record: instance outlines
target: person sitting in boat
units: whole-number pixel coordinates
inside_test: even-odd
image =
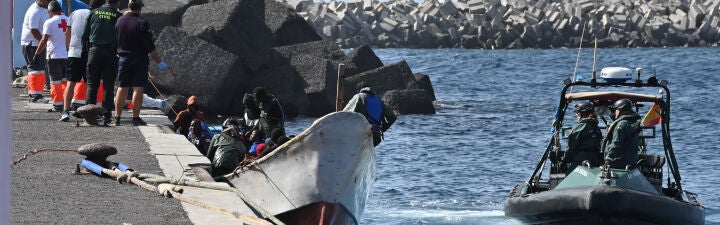
[[[615,120],[609,126],[607,130],[607,134],[603,141],[602,146],[605,164],[612,168],[623,169],[627,168],[631,169],[636,167],[639,157],[640,147],[640,137],[641,127],[639,122],[641,117],[632,109],[632,102],[627,99],[619,99],[610,107],[614,112]]]
[[[233,172],[235,168],[239,166],[241,161],[247,152],[247,149],[240,138],[240,134],[237,120],[230,118],[223,122],[223,131],[220,133],[215,135],[210,141],[208,151],[206,156],[211,160],[212,170],[212,176],[215,177],[221,176]]]
[[[261,154],[257,154],[261,157],[271,152],[276,148],[284,143],[284,142],[281,143],[282,140],[288,140],[286,139],[282,139],[283,137],[288,138],[285,136],[285,132],[283,128],[276,128],[271,132],[270,137],[265,140],[265,147]]]
[[[201,123],[203,122],[198,119],[194,119],[190,124],[190,131],[187,137],[203,155],[207,155],[207,152],[210,140],[213,138],[203,127]]]
[[[283,129],[284,125],[285,115],[282,106],[279,101],[274,95],[270,94],[262,87],[258,87],[254,89],[255,98],[260,114],[258,122],[258,127],[262,130],[264,134],[268,134],[274,129],[279,127]]]
[[[250,147],[248,151],[248,155],[253,157],[257,157],[260,156],[265,149],[266,146],[265,141],[265,136],[263,131],[257,128],[253,130],[252,131],[250,138]]]
[[[591,166],[596,167],[602,164],[602,155],[600,151],[600,147],[602,139],[602,133],[598,125],[597,115],[595,114],[594,105],[591,101],[575,105],[576,112],[576,116],[578,120],[577,124],[573,126],[568,137],[568,148],[563,159],[564,165],[568,165],[566,173],[568,174],[584,161],[589,161]]]
[[[356,86],[359,93],[354,95],[342,111],[357,112],[363,114],[371,125],[374,146],[376,146],[382,141],[384,132],[388,130],[397,119],[395,112],[385,105],[379,97],[375,95],[372,90],[371,85],[367,82],[361,82]]]
[[[183,135],[187,137],[189,130],[190,124],[192,120],[197,119],[202,121],[206,121],[204,114],[200,109],[199,102],[196,96],[190,96],[187,101],[187,109],[184,110],[178,113],[173,123],[174,127],[176,128],[176,132]]]

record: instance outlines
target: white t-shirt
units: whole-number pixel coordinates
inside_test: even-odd
[[[84,32],[84,28],[86,24],[88,16],[90,15],[90,9],[78,9],[73,11],[70,15],[69,19],[71,28],[71,32],[70,47],[68,53],[68,57],[80,58],[82,51],[82,46],[81,39]]]
[[[35,1],[28,9],[25,14],[21,32],[21,45],[27,45],[38,46],[39,40],[34,37],[31,32],[31,29],[37,29],[42,34],[43,23],[49,18],[49,14],[48,10],[37,5]]]
[[[50,35],[47,44],[47,59],[66,59],[68,56],[66,45],[66,35],[68,23],[68,18],[63,15],[56,15],[44,22],[42,35]]]

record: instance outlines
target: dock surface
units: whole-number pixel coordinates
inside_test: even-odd
[[[15,165],[11,165],[11,224],[257,224],[184,203],[172,198],[166,198],[131,184],[120,184],[111,178],[105,178],[89,174],[75,175],[76,166],[85,157],[73,152],[50,151],[32,155]],[[93,143],[103,143],[116,147],[119,153],[108,157],[109,161],[120,162],[140,173],[150,173],[166,176],[190,178],[194,177],[188,164],[210,162],[198,152],[191,143],[168,129],[171,122],[157,110],[142,110],[141,116],[149,126],[132,126],[130,122],[131,112],[126,110],[121,119],[121,126],[95,127],[76,127],[76,121],[82,124],[82,119],[71,117],[71,122],[58,122],[59,112],[47,112],[51,104],[28,103],[24,88],[13,88],[12,111],[12,160],[20,158],[28,151],[34,149],[76,149],[83,145]],[[232,210],[242,207],[243,202],[232,193],[194,188],[186,188],[185,196]]]

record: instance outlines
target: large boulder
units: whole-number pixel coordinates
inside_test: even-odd
[[[143,9],[142,10],[142,17],[146,19],[150,25],[150,29],[156,39],[165,26],[177,26],[181,21],[183,15],[190,6],[207,3],[207,0],[145,0]]]
[[[426,90],[420,89],[409,89],[405,90],[391,90],[386,92],[382,97],[384,103],[395,110],[400,114],[435,114],[436,112],[432,102],[433,102],[432,98]]]
[[[357,84],[364,81],[370,83],[375,93],[381,95],[387,91],[393,90],[412,89],[417,89],[419,87],[408,64],[403,59],[403,61],[361,73],[346,77],[343,82],[344,90],[343,96],[346,103],[354,94],[358,92],[356,89]]]
[[[236,54],[240,57],[245,68],[251,71],[257,71],[269,55],[273,42],[273,33],[265,23],[265,0],[236,0],[232,1],[214,1],[206,4],[189,7],[183,16],[181,29],[187,32],[191,35],[196,36],[221,48]]]
[[[346,55],[347,60],[346,64],[353,68],[349,68],[346,75],[353,75],[359,73],[365,72],[370,70],[384,66],[382,62],[368,45],[364,45],[354,49]]]
[[[374,92],[383,98],[386,103],[397,111],[402,114],[435,114],[434,107],[432,103],[435,99],[434,93],[428,76],[421,74],[413,75],[407,63],[403,61],[344,78],[344,101],[348,102],[351,97],[359,91],[356,87],[359,82],[369,82]]]
[[[277,97],[283,107],[286,117],[294,117],[300,114],[307,115],[308,110],[310,103],[307,95],[305,94],[303,77],[299,76],[291,65],[285,65],[256,72],[245,81],[243,81],[252,87],[247,89],[249,93],[254,87],[262,86],[270,93]],[[237,95],[234,105],[236,106],[242,106],[242,95]]]
[[[322,39],[308,22],[297,14],[289,7],[275,0],[265,0],[265,22],[271,31],[274,37],[274,42],[271,46],[283,46],[314,41],[322,40]]]
[[[241,69],[237,68],[239,57],[201,39],[190,35],[174,27],[165,27],[156,42],[159,53],[163,56],[164,61],[171,65],[177,74],[177,78],[168,73],[161,73],[152,80],[164,91],[185,96],[196,95],[204,104],[204,111],[210,116],[219,114],[230,115],[234,113],[230,103],[232,98],[238,91],[238,86],[245,76]]]
[[[309,101],[309,105],[303,114],[311,116],[320,116],[328,113],[334,111],[334,105],[336,90],[338,64],[345,61],[345,55],[339,47],[334,42],[328,41],[314,41],[310,42],[280,47],[273,49],[273,56],[264,67],[270,68],[279,67],[290,65],[297,74],[303,80],[299,83],[303,85],[304,92],[307,96]]]
[[[430,96],[432,101],[435,101],[436,99],[433,87],[432,86],[429,76],[425,74],[420,73],[416,73],[415,75],[414,73],[415,80],[417,81],[418,85],[419,88],[425,90]]]

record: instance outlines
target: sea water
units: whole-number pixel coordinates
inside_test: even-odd
[[[503,215],[503,204],[511,187],[529,178],[551,135],[551,125],[563,85],[562,80],[571,77],[575,68],[578,49],[531,50],[399,49],[376,49],[375,52],[385,65],[406,60],[414,73],[429,74],[437,98],[435,115],[402,115],[386,134],[385,139],[376,149],[378,162],[378,175],[360,224],[372,225],[449,224],[520,224]],[[706,224],[720,224],[720,48],[636,48],[632,49],[599,49],[597,55],[597,71],[604,67],[617,66],[632,68],[643,67],[642,77],[644,81],[654,73],[659,80],[668,80],[671,93],[671,137],[679,165],[684,189],[697,193],[706,208]],[[584,49],[580,55],[577,72],[589,80],[592,70],[592,49]],[[298,118],[287,123],[289,134],[298,133],[308,126],[314,118]],[[652,145],[650,151],[660,151],[658,145]],[[567,119],[565,124],[571,126],[575,122]],[[659,134],[652,142],[661,142]]]

